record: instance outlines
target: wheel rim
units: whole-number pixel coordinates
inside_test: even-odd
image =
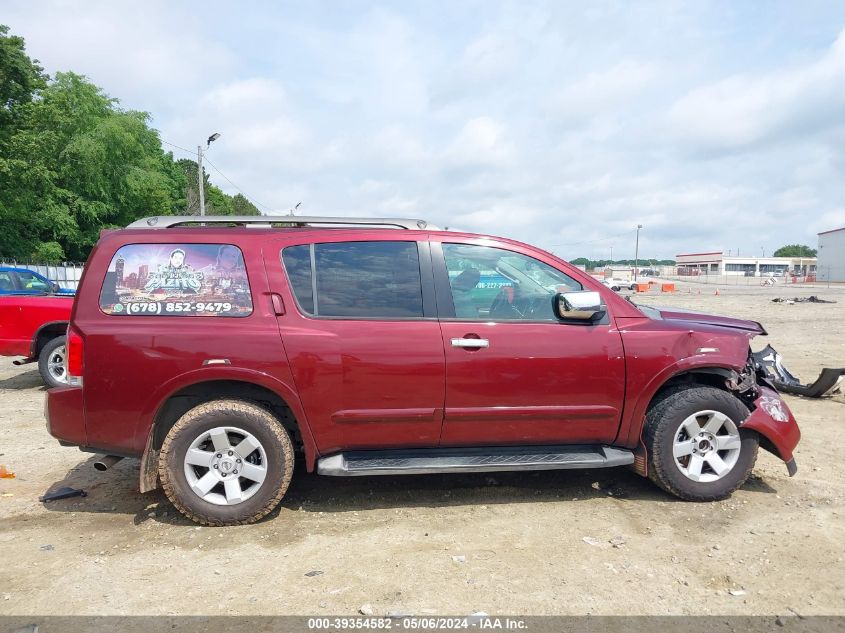
[[[66,361],[66,350],[64,345],[56,348],[49,356],[47,360],[47,366],[49,374],[57,381],[63,383],[67,381]]]
[[[673,453],[675,464],[683,475],[693,481],[704,483],[717,481],[725,477],[732,471],[738,460],[741,448],[741,439],[736,424],[726,415],[718,411],[706,410],[696,413],[686,418],[680,425],[675,434],[673,445]]]
[[[203,500],[216,505],[236,505],[244,502],[253,496],[262,486],[267,474],[267,456],[264,448],[255,436],[248,432],[235,427],[226,426],[211,429],[200,434],[191,444],[184,457],[184,470],[187,481],[192,491]]]

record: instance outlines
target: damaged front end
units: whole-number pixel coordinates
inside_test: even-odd
[[[823,368],[816,380],[812,383],[804,384],[785,367],[781,355],[768,344],[763,350],[751,354],[758,375],[772,384],[773,387],[782,392],[814,398],[818,398],[836,393],[840,390],[840,385],[845,374],[845,368]]]
[[[726,382],[726,387],[744,401],[751,411],[750,415],[741,423],[741,428],[755,431],[760,437],[760,446],[777,456],[785,462],[790,477],[796,475],[797,467],[793,453],[801,437],[798,425],[790,409],[778,392],[777,386],[770,378],[764,367],[761,366],[757,356],[749,350],[748,362],[742,370],[733,374]]]

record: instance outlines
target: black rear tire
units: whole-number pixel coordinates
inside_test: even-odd
[[[643,438],[649,457],[649,478],[664,490],[682,499],[696,501],[712,501],[726,498],[743,485],[750,474],[756,461],[759,439],[755,432],[741,428],[740,424],[748,416],[749,411],[745,404],[729,392],[709,386],[692,386],[688,388],[676,388],[664,395],[648,410]],[[674,453],[676,440],[687,437],[681,425],[692,416],[704,411],[711,411],[723,414],[736,426],[739,434],[739,454],[729,471],[713,481],[695,481],[683,472]]]
[[[66,357],[66,336],[59,336],[48,341],[43,347],[38,358],[38,368],[41,376],[48,388],[64,386],[67,384],[67,374],[66,367],[59,371],[56,365],[57,362],[65,363]]]
[[[212,526],[238,525],[256,522],[268,514],[279,504],[290,483],[294,466],[293,445],[287,432],[272,413],[255,403],[241,400],[227,399],[207,402],[197,406],[185,413],[170,430],[164,440],[159,457],[159,475],[166,494],[173,505],[188,518],[200,524]],[[211,430],[223,427],[235,429],[251,436],[260,444],[263,457],[260,463],[267,474],[250,497],[231,505],[220,505],[207,500],[194,491],[186,473],[186,455],[199,438]],[[221,473],[232,464],[220,464],[217,470],[198,468],[197,475],[214,472]],[[222,491],[223,479],[213,490]],[[218,453],[217,447],[211,447],[211,453]],[[243,462],[250,461],[243,455]],[[222,496],[228,498],[228,490]],[[231,447],[237,451],[237,445]],[[255,459],[255,452],[250,459]]]

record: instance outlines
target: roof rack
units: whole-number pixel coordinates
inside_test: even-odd
[[[271,216],[267,215],[255,216],[209,216],[154,216],[138,220],[130,224],[125,228],[163,229],[188,224],[200,224],[210,226],[216,225],[235,224],[253,228],[272,228],[272,224],[319,225],[333,225],[337,226],[360,225],[380,227],[391,227],[415,230],[439,230],[438,227],[420,219],[384,218],[366,218],[311,216]]]

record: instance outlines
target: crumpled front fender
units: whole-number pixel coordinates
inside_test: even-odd
[[[764,440],[761,444],[764,448],[776,455],[786,462],[789,475],[793,476],[797,471],[793,453],[801,437],[800,430],[792,413],[786,403],[776,391],[760,385],[759,390],[760,394],[754,403],[755,409],[741,425],[742,428],[753,430],[761,435]]]

